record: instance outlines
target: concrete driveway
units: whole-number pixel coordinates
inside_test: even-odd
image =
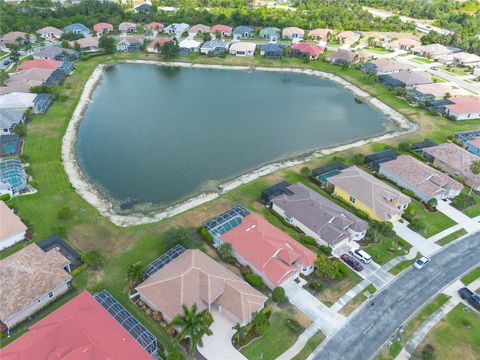
[[[210,336],[204,336],[202,340],[203,340],[204,347],[198,347],[197,349],[207,360],[247,360],[239,351],[235,349],[231,342],[231,340],[235,332],[232,328],[235,324],[235,322],[217,310],[212,310],[211,314],[212,314],[214,321],[211,328],[213,334]]]

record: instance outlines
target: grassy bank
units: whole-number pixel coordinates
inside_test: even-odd
[[[151,330],[169,348],[177,347],[156,325],[136,309],[128,299],[126,284],[126,272],[129,265],[137,262],[148,263],[161,253],[162,232],[173,226],[197,227],[204,220],[241,201],[252,210],[262,212],[263,208],[256,201],[263,188],[286,177],[299,167],[277,172],[242,186],[222,196],[218,199],[169,219],[157,223],[127,228],[119,228],[102,216],[71,187],[61,161],[62,138],[72,114],[78,102],[84,85],[94,68],[101,63],[113,64],[124,59],[139,59],[156,60],[158,56],[136,53],[98,56],[85,61],[78,61],[74,72],[58,90],[58,98],[45,115],[35,116],[32,122],[28,124],[25,146],[25,161],[30,164],[28,169],[38,190],[36,194],[14,198],[8,203],[17,209],[20,217],[30,225],[36,241],[55,232],[66,234],[69,243],[80,252],[97,250],[107,258],[102,270],[83,274],[77,286],[93,291],[106,288]],[[362,88],[420,125],[420,131],[388,140],[383,144],[366,145],[340,154],[349,156],[356,152],[369,152],[374,146],[395,145],[401,142],[422,140],[425,136],[441,142],[454,132],[479,127],[480,121],[455,123],[438,116],[433,116],[420,109],[411,107],[403,100],[395,96],[379,84],[353,69],[344,69],[321,62],[305,63],[297,59],[283,59],[279,61],[271,61],[261,58],[249,59],[229,57],[225,59],[194,56],[188,60],[207,64],[276,66],[308,68],[334,73]],[[66,206],[72,209],[72,215],[66,220],[59,219],[57,212]],[[332,157],[311,161],[307,166],[314,167],[324,163]],[[26,244],[21,244],[0,254],[3,258]]]

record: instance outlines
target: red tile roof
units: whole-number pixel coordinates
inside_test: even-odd
[[[214,32],[218,32],[216,31],[227,33],[231,33],[233,29],[231,27],[224,25],[218,24],[220,25],[216,25],[211,28],[211,32],[216,33]]]
[[[451,104],[444,106],[457,114],[480,113],[480,96],[474,96],[468,95],[470,96],[463,96],[451,98],[449,100],[455,103]]]
[[[56,69],[61,66],[62,62],[61,61],[46,59],[35,59],[33,60],[29,60],[22,63],[17,67],[17,71],[33,69],[33,68],[52,69]]]
[[[154,40],[149,44],[147,45],[147,49],[154,49],[158,43],[159,46],[160,45],[162,45],[168,42],[173,40],[173,38],[159,38]]]
[[[157,22],[152,22],[146,25],[145,24],[145,28],[147,28],[153,30],[159,30],[164,28],[164,24]]]
[[[292,44],[291,48],[298,51],[303,53],[307,53],[312,57],[316,57],[323,53],[324,49],[323,47],[306,43],[299,43],[295,44]]]
[[[108,29],[113,30],[113,25],[108,23],[102,22],[100,23],[96,23],[98,24],[93,25],[93,30],[99,32],[103,31],[104,29]]]
[[[29,328],[28,332],[23,335],[0,351],[0,359],[5,360],[27,360],[36,359],[40,360],[47,359],[55,360],[60,359],[79,360],[90,359],[101,360],[124,359],[153,360],[150,356],[130,334],[87,292],[83,291],[82,293]]]
[[[261,217],[255,214],[252,214],[245,217],[240,225],[235,227],[221,236],[222,241],[231,243],[234,250],[242,257],[258,270],[262,272],[274,285],[278,285],[293,275],[298,269],[292,264],[296,263],[312,267],[316,258],[315,254]]]

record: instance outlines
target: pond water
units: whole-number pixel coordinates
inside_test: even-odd
[[[204,191],[215,190],[218,185],[269,163],[303,154],[316,149],[381,134],[394,127],[393,122],[366,104],[356,101],[353,95],[330,81],[302,74],[167,67],[143,64],[121,64],[107,69],[93,94],[92,99],[79,126],[76,148],[79,164],[84,173],[118,209],[124,212],[157,209],[179,202]]]

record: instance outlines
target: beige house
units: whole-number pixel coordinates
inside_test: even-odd
[[[293,39],[303,39],[305,31],[304,30],[297,27],[287,27],[282,30],[282,38]]]
[[[196,304],[199,311],[206,309],[210,312],[217,311],[226,315],[233,321],[245,325],[251,321],[253,313],[262,309],[268,297],[260,293],[239,277],[228,270],[205,254],[198,250],[186,250],[184,253],[156,272],[136,288],[141,300],[152,309],[161,312],[166,320],[170,322],[178,315],[182,313],[182,303],[189,307]]]
[[[352,31],[341,31],[337,36],[340,42],[341,43],[350,45],[360,40],[360,34],[357,33]]]
[[[0,261],[0,321],[9,328],[23,321],[35,313],[68,290],[72,277],[69,273],[70,261],[56,249],[45,252],[35,244],[32,244]]]
[[[51,26],[48,26],[37,30],[37,34],[44,39],[49,40],[51,40],[60,39],[63,33],[63,31]]]
[[[430,45],[419,46],[413,49],[413,53],[427,58],[435,59],[435,60],[442,56],[444,56],[449,54],[453,51],[450,50],[446,47],[440,44],[428,44]]]
[[[239,56],[250,57],[254,56],[256,45],[255,43],[247,42],[237,42],[235,43],[234,43],[230,46],[229,51],[231,55]]]
[[[32,35],[28,36],[28,34],[24,32],[16,31],[12,31],[14,32],[9,32],[4,35],[0,37],[0,44],[4,45],[9,44],[15,44],[19,43],[22,45],[26,43],[28,41],[33,42],[36,40],[36,36]]]
[[[23,240],[24,240],[27,228],[16,214],[2,201],[0,201],[0,251],[15,244]]]
[[[412,50],[412,49],[421,45],[420,41],[407,37],[403,37],[405,38],[400,38],[392,41],[385,45],[385,49],[393,51],[403,50],[408,51]]]

